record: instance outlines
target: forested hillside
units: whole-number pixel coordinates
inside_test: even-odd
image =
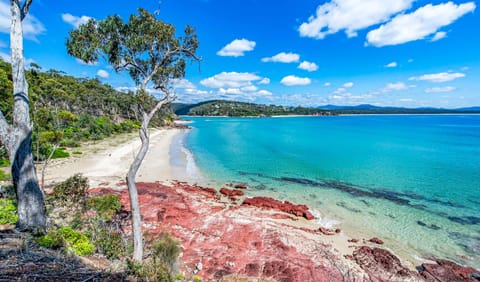
[[[127,132],[139,127],[140,107],[146,107],[155,103],[146,102],[140,105],[136,96],[131,93],[122,93],[96,79],[77,78],[56,70],[43,71],[39,65],[32,64],[27,72],[27,78],[29,85],[29,97],[31,97],[31,118],[34,124],[33,143],[33,149],[36,160],[41,160],[47,157],[56,145],[60,146],[53,157],[61,157],[67,153],[62,151],[62,147],[75,147],[83,140],[99,140],[116,133]],[[10,64],[0,59],[0,108],[8,120],[11,121],[13,98],[11,68]],[[163,111],[154,118],[154,126],[172,122],[173,115],[169,109]],[[4,151],[0,150],[1,156],[5,157]],[[142,99],[153,99],[148,97],[142,97]]]
[[[332,115],[329,111],[319,109],[300,107],[289,107],[273,105],[269,105],[249,103],[239,102],[233,101],[215,100],[213,101],[208,101],[192,105],[184,104],[173,104],[172,107],[175,113],[179,115],[212,116],[263,116],[286,115]]]

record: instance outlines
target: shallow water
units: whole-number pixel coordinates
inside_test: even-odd
[[[245,182],[254,187],[250,194],[271,195],[280,198],[307,204],[318,213],[320,222],[327,226],[337,225],[353,237],[362,238],[375,235],[385,240],[387,246],[400,254],[418,257],[437,256],[480,268],[480,115],[413,115],[408,116],[349,116],[327,117],[255,118],[191,118],[193,129],[181,138],[187,150],[181,145],[176,149],[178,154],[184,154],[184,159],[189,168],[189,174],[196,181],[221,185],[227,182]]]

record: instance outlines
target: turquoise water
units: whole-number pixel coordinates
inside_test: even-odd
[[[271,195],[279,198],[307,204],[316,212],[320,223],[328,227],[337,226],[353,237],[360,238],[375,235],[385,240],[387,246],[398,254],[412,258],[434,256],[450,259],[480,268],[480,115],[413,115],[408,116],[348,116],[326,117],[252,118],[193,118],[192,129],[186,136],[184,142],[187,149],[192,152],[197,166],[203,176],[213,185],[221,185],[228,182],[245,182],[255,188],[248,192],[253,195]]]

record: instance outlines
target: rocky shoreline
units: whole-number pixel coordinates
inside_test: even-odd
[[[246,281],[256,281],[260,278],[264,281],[480,281],[480,271],[459,265],[449,261],[431,258],[431,262],[420,264],[414,270],[403,266],[399,258],[386,249],[378,247],[384,242],[378,238],[363,239],[347,238],[340,229],[333,230],[319,227],[310,220],[314,218],[309,212],[307,206],[284,202],[265,197],[244,198],[243,185],[224,187],[219,192],[215,189],[202,187],[181,182],[173,182],[169,185],[154,183],[138,183],[139,197],[143,221],[144,232],[152,236],[168,229],[180,242],[182,249],[180,260],[180,269],[185,273],[200,275],[204,281],[215,281],[232,275],[245,277]],[[124,183],[118,183],[116,187],[100,187],[90,190],[92,194],[112,193],[120,197],[124,210],[124,229],[128,234],[130,226],[128,220],[129,208],[129,199]],[[343,249],[337,247],[343,244],[347,247]]]

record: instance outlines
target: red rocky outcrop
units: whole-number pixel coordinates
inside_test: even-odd
[[[423,264],[418,268],[420,275],[428,281],[447,281],[456,282],[467,281],[476,282],[480,281],[480,271],[470,267],[465,267],[452,262],[447,260],[435,259],[436,264],[426,263]]]
[[[287,201],[283,202],[272,198],[266,197],[254,197],[252,198],[247,198],[243,201],[242,205],[253,206],[261,208],[265,208],[275,210],[292,214],[297,216],[306,218],[308,220],[314,219],[314,217],[309,211],[308,207],[305,205],[296,205],[291,203]]]
[[[372,237],[374,238],[369,239],[369,242],[381,245],[382,244],[384,244],[383,240],[380,239],[376,237]]]
[[[235,197],[243,196],[244,194],[244,192],[240,190],[229,189],[225,188],[221,188],[219,192],[224,195],[228,197],[233,200],[235,199]]]
[[[403,266],[398,258],[387,250],[379,248],[374,248],[366,246],[357,247],[353,254],[353,259],[361,268],[365,270],[373,281],[417,281],[421,278],[417,274]]]
[[[204,281],[218,280],[231,274],[268,278],[278,281],[341,281],[344,274],[340,271],[346,267],[338,267],[345,263],[343,257],[336,255],[332,247],[324,243],[321,236],[316,237],[294,224],[288,225],[284,219],[280,221],[268,210],[246,205],[240,207],[220,202],[217,195],[197,186],[192,186],[182,183],[176,183],[171,187],[156,183],[138,183],[139,200],[143,221],[143,230],[154,236],[167,228],[180,242],[182,247],[181,268],[186,275],[193,276],[195,270]],[[125,209],[129,210],[129,199],[127,191],[122,191],[120,198]],[[287,203],[291,210],[295,205]],[[200,262],[202,266],[200,270],[196,267]],[[307,212],[306,205],[301,212]],[[127,231],[130,227],[124,226]]]

